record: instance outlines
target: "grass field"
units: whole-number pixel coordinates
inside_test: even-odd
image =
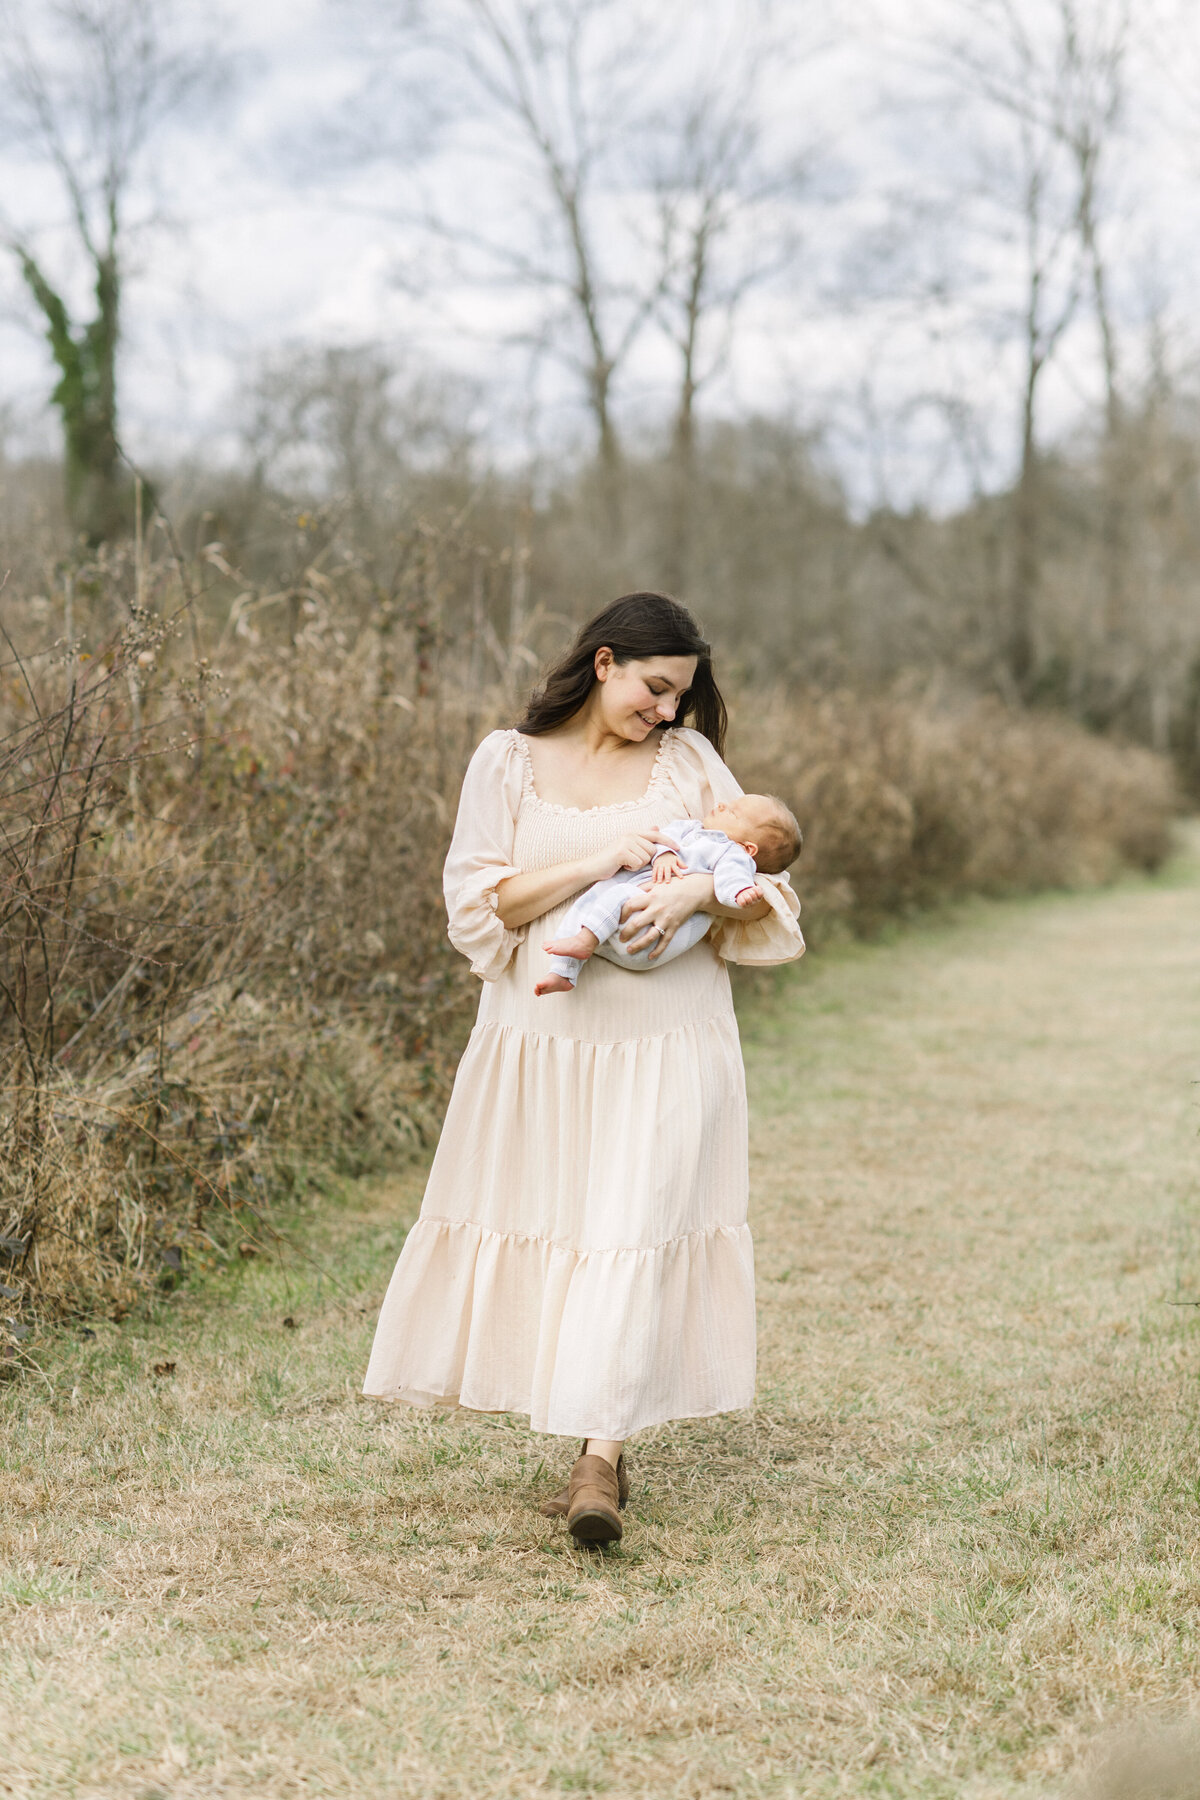
[[[633,1443],[631,1523],[619,1552],[586,1554],[532,1506],[565,1472],[575,1448],[503,1418],[413,1415],[357,1396],[374,1314],[420,1189],[420,1170],[314,1210],[295,1231],[310,1258],[198,1280],[146,1317],[38,1342],[31,1372],[4,1393],[0,1795],[97,1800],[507,1795],[1039,1797],[1082,1791],[1113,1800],[1200,1796],[1200,1751],[1162,1740],[1097,1774],[1092,1766],[1141,1727],[1160,1735],[1200,1706],[1200,1299],[1200,870],[1179,861],[1164,878],[1091,894],[985,906],[787,971],[745,1003],[761,1316],[760,1397],[753,1413],[656,1430]]]

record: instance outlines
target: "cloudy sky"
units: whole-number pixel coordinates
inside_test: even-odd
[[[476,427],[498,455],[555,454],[587,433],[576,380],[555,355],[530,348],[547,323],[543,300],[514,284],[498,285],[479,256],[450,256],[422,222],[427,213],[534,254],[539,224],[524,202],[533,177],[504,131],[483,116],[441,108],[437,59],[398,62],[372,0],[242,0],[211,39],[230,60],[200,107],[162,133],[138,181],[139,230],[126,283],[125,434],[142,458],[236,458],[252,385],[265,360],[298,345],[379,343],[415,372],[446,371],[462,382]],[[775,48],[753,86],[766,166],[802,159],[806,175],[781,201],[758,202],[728,252],[753,257],[752,237],[778,229],[795,243],[785,268],[749,291],[703,403],[711,416],[781,411],[826,435],[830,454],[860,501],[954,500],[969,479],[1004,480],[1015,440],[1020,364],[1013,328],[1024,294],[1020,232],[1007,203],[1014,176],[1011,122],[948,96],[942,53],[974,30],[972,0],[909,0],[843,9],[833,0],[781,0],[767,8]],[[1127,373],[1143,369],[1151,340],[1165,339],[1177,366],[1190,364],[1200,225],[1200,131],[1193,128],[1196,0],[1158,10],[1145,0],[1145,40],[1129,59],[1127,112],[1104,179],[1105,239]],[[50,362],[12,260],[0,263],[0,411],[11,454],[54,445]],[[49,170],[11,143],[0,146],[0,212],[23,231],[77,306],[86,300],[58,185]],[[636,78],[660,86],[664,107],[680,83],[734,62],[765,10],[751,0],[704,0],[705,27]],[[1062,436],[1083,423],[1100,396],[1095,332],[1081,306],[1045,388],[1045,426]],[[648,330],[621,376],[618,401],[630,431],[656,429],[669,409],[676,364],[663,335]],[[640,217],[627,170],[598,204],[594,227],[615,278],[636,286]],[[178,10],[180,43],[212,32],[210,12]],[[23,0],[34,35],[55,28],[51,0]],[[1048,29],[1059,0],[1027,0],[1025,16]],[[434,1],[433,24],[449,21],[460,0]],[[1087,0],[1083,12],[1115,13],[1114,0]]]

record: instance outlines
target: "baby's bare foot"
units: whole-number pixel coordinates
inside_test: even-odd
[[[548,954],[567,956],[579,960],[587,960],[594,953],[599,941],[595,933],[586,928],[582,928],[573,936],[560,938],[545,944],[544,947]]]
[[[573,984],[564,976],[560,974],[553,974],[536,983],[534,991],[536,996],[540,997],[547,994],[569,992],[573,991]]]

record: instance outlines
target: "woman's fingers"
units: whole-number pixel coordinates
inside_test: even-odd
[[[626,838],[621,845],[621,867],[632,870],[639,868],[649,863],[654,851],[658,846],[652,838],[644,834],[636,833]]]
[[[647,883],[635,888],[624,902],[621,913],[621,919],[624,924],[646,908],[654,897],[653,884]]]
[[[675,904],[669,897],[669,890],[660,886],[657,890],[649,885],[639,888],[626,902],[622,912],[622,927],[619,935],[626,949],[636,953],[650,948],[652,959],[659,955],[674,934],[678,921],[671,917]]]

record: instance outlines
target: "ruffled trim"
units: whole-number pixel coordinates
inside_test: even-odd
[[[746,1224],[710,1226],[687,1233],[680,1233],[647,1245],[606,1245],[583,1249],[539,1233],[510,1230],[500,1231],[471,1220],[449,1218],[423,1212],[412,1228],[432,1226],[458,1232],[464,1231],[505,1245],[538,1247],[541,1251],[564,1253],[580,1261],[593,1257],[630,1256],[644,1257],[651,1256],[721,1234],[749,1234]]]
[[[645,806],[654,796],[662,781],[668,744],[676,736],[673,728],[663,729],[647,786],[642,795],[632,800],[584,808],[563,805],[545,800],[536,792],[532,763],[524,734],[513,727],[510,734],[519,752],[523,770],[522,795],[544,810],[564,815],[581,816],[629,811]]]
[[[768,875],[760,873],[757,881],[772,912],[761,920],[737,920],[717,916],[708,940],[718,955],[726,961],[760,967],[776,966],[795,960],[804,954],[806,946],[798,922],[800,903],[786,874]]]
[[[673,1418],[709,1416],[751,1404],[754,1391],[755,1329],[752,1244],[746,1225],[716,1226],[652,1246],[579,1250],[539,1237],[493,1231],[472,1222],[421,1217],[409,1234],[384,1302],[362,1392],[386,1400],[527,1415],[536,1432],[620,1439]]]
[[[490,864],[465,877],[458,889],[448,933],[453,946],[468,958],[472,972],[486,981],[495,981],[504,973],[527,930],[526,925],[510,931],[498,916],[498,884],[522,871],[513,865]]]

